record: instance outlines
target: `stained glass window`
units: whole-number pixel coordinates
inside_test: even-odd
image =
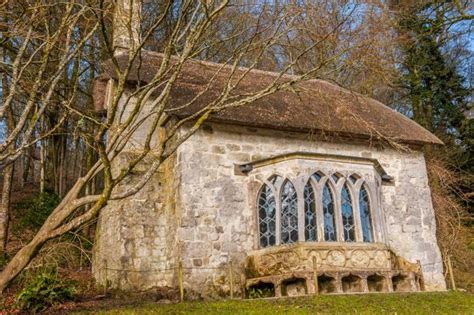
[[[296,191],[293,185],[290,181],[286,181],[283,185],[282,189],[281,198],[281,239],[281,244],[292,243],[298,241],[298,221],[297,198]]]
[[[338,231],[342,240],[349,242],[356,242],[356,215],[360,217],[360,229],[362,233],[362,242],[374,242],[374,234],[372,222],[372,211],[367,184],[362,185],[358,191],[351,191],[354,185],[358,187],[362,177],[354,173],[349,176],[342,183],[343,177],[338,171],[328,176],[330,180],[319,170],[311,175],[302,192],[302,196],[297,195],[294,184],[280,175],[274,175],[269,178],[267,184],[263,185],[258,197],[258,210],[259,240],[261,248],[276,245],[278,236],[278,244],[289,244],[299,241],[299,228],[304,232],[303,240],[313,242],[318,241],[318,230],[324,241],[338,241]],[[337,203],[340,208],[336,209],[336,200],[332,177],[343,185],[340,192],[340,203]],[[302,202],[304,219],[299,220],[298,207],[298,202]],[[359,196],[358,203],[358,208],[354,208],[354,196]],[[360,210],[359,214],[354,214],[356,209]],[[318,189],[322,184],[322,194]]]
[[[261,247],[266,247],[275,245],[276,241],[276,232],[275,228],[276,224],[276,207],[274,194],[269,186],[265,184],[260,192],[258,205],[259,215],[260,241]]]
[[[360,215],[363,238],[363,242],[373,242],[373,235],[371,219],[371,208],[368,193],[364,185],[360,188],[359,197],[359,201]]]
[[[315,200],[315,196],[314,191],[312,186],[309,181],[304,188],[304,194],[305,216],[305,241],[317,241],[317,234],[316,215]]]
[[[356,240],[355,237],[355,227],[354,222],[353,207],[350,193],[346,183],[344,185],[341,192],[341,210],[343,227],[344,235],[344,240],[352,242]]]
[[[323,189],[323,205],[324,227],[324,237],[325,241],[337,241],[336,232],[336,227],[334,209],[334,200],[333,195],[328,183],[326,183]]]

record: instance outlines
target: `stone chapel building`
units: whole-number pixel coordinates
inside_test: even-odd
[[[241,108],[230,109],[212,116],[193,136],[186,141],[139,193],[125,200],[111,202],[100,214],[94,253],[93,273],[98,282],[125,290],[144,290],[152,288],[177,289],[179,266],[181,261],[184,287],[188,296],[228,296],[232,280],[234,294],[244,294],[255,287],[271,291],[275,296],[320,293],[444,290],[443,265],[436,238],[436,227],[422,146],[443,144],[438,138],[408,118],[373,99],[356,94],[321,80],[311,80],[299,83],[300,92],[281,91]],[[189,60],[172,92],[170,116],[187,117],[193,109],[178,107],[194,97],[220,65]],[[142,58],[141,72],[136,69],[129,76],[129,87],[151,80],[159,67],[162,55],[148,51]],[[250,72],[240,86],[243,92],[263,87],[275,77],[274,73],[254,70]],[[97,82],[95,101],[99,110],[106,110],[105,86],[117,79],[114,72],[105,65],[103,75]],[[387,138],[408,146],[410,150],[398,150],[386,144]],[[127,55],[117,57],[125,63]],[[209,101],[203,96],[202,105]]]

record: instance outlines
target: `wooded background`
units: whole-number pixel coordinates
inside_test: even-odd
[[[7,0],[0,3],[0,82],[0,160],[2,187],[0,206],[0,251],[4,268],[0,278],[2,291],[24,269],[33,270],[52,265],[56,268],[88,268],[96,217],[109,198],[125,197],[113,195],[113,189],[136,167],[132,162],[117,179],[110,174],[111,152],[120,151],[120,141],[127,141],[126,135],[108,144],[105,140],[118,113],[110,110],[105,116],[95,111],[92,97],[95,79],[100,76],[102,62],[113,59],[119,49],[137,53],[142,49],[161,52],[171,60],[176,55],[179,60],[152,83],[138,90],[145,99],[160,86],[171,86],[184,61],[192,58],[223,63],[235,69],[239,66],[296,75],[298,80],[317,78],[327,80],[350,90],[375,98],[414,120],[444,141],[445,147],[426,147],[425,151],[437,220],[439,243],[444,257],[453,256],[457,279],[467,288],[474,291],[474,220],[473,191],[474,113],[472,107],[473,63],[473,4],[469,1],[387,1],[380,0],[248,1],[144,1],[139,18],[131,11],[124,10],[120,29],[115,1],[61,1]],[[241,106],[280,89],[291,88],[293,82],[268,86],[240,104],[231,103],[232,99],[225,93],[197,117],[201,123],[211,113],[223,109],[215,104]],[[119,80],[113,104],[122,97],[129,68],[135,60],[130,59],[124,70],[116,65]],[[158,157],[161,163],[173,150],[166,140]],[[116,44],[120,32],[131,40]],[[159,108],[167,102],[167,94],[162,91]],[[151,153],[145,150],[137,163]],[[157,114],[156,125],[161,123]]]

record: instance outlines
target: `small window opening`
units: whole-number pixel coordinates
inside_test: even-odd
[[[281,210],[280,215],[281,233],[281,243],[284,244],[293,243],[298,241],[298,201],[295,186],[288,180],[286,180],[283,185],[281,195]]]
[[[249,299],[261,298],[274,297],[275,295],[275,288],[273,283],[268,283],[260,282],[256,284],[251,286],[247,289],[247,295]]]
[[[320,275],[322,276],[318,276],[318,292],[321,294],[333,293],[337,293],[337,288],[335,278],[325,275]]]
[[[336,218],[334,208],[334,199],[332,191],[327,182],[323,189],[322,201],[323,203],[324,230],[324,241],[337,241],[336,222]]]
[[[362,286],[362,281],[360,277],[353,275],[349,275],[347,276],[342,278],[341,280],[342,284],[343,292],[347,293],[354,292],[361,292],[363,291]]]
[[[316,213],[316,209],[315,196],[314,191],[310,182],[308,182],[304,188],[304,197],[305,219],[305,241],[317,241],[317,230]]]
[[[286,280],[282,282],[282,295],[285,296],[299,296],[306,295],[307,293],[307,289],[306,280],[302,278],[292,278]]]
[[[386,279],[383,277],[376,274],[367,277],[367,283],[369,292],[387,292],[388,290],[387,291]]]
[[[359,196],[360,219],[362,228],[363,240],[365,242],[373,242],[374,238],[373,237],[373,232],[371,214],[371,207],[368,192],[364,184],[360,189]]]
[[[267,185],[265,183],[260,192],[258,202],[259,228],[260,246],[265,247],[272,246],[276,244],[276,206],[275,197],[272,189]]]
[[[341,194],[341,210],[343,227],[344,237],[344,241],[352,242],[356,241],[355,234],[355,223],[353,211],[352,199],[347,184],[345,183],[342,189]]]
[[[411,290],[411,285],[410,281],[407,276],[401,275],[402,274],[392,277],[393,291],[398,292],[410,292]]]

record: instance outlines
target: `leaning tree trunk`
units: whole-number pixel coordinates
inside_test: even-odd
[[[0,274],[0,292],[3,292],[7,287],[10,282],[26,267],[37,252],[46,241],[45,235],[38,234],[33,240],[22,248],[7,265]]]
[[[19,251],[14,256],[0,273],[0,293],[2,293],[7,287],[31,261],[46,242],[50,239],[67,232],[67,230],[59,234],[55,230],[63,224],[64,220],[72,214],[77,209],[77,205],[74,204],[77,197],[83,184],[83,182],[79,179],[48,218],[32,240]],[[96,208],[95,217],[100,209],[105,205],[108,198],[108,196],[103,198],[95,204]]]

